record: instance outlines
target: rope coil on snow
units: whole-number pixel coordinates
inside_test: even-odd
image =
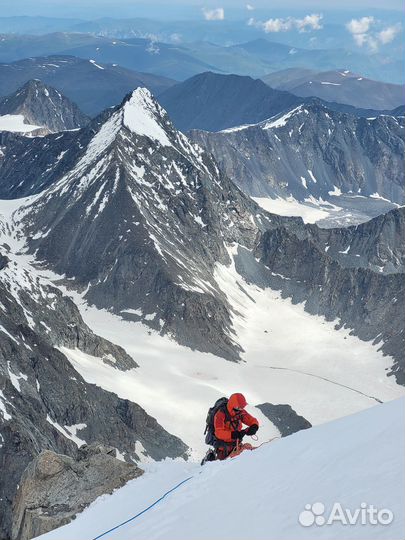
[[[193,476],[190,476],[166,492],[158,499],[146,508],[138,513],[132,517],[110,529],[100,534],[91,540],[97,540],[105,536],[113,531],[134,520],[142,515],[155,506],[167,496],[174,491],[187,482],[193,478]]]

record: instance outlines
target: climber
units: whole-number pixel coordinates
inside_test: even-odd
[[[215,447],[215,452],[208,452],[204,461],[210,461],[215,459],[222,460],[228,457],[242,441],[245,435],[255,435],[259,427],[259,422],[244,409],[248,403],[242,393],[235,393],[230,396],[229,401],[225,398],[220,398],[209,411],[207,416],[206,437],[205,442]],[[243,424],[247,425],[247,428],[242,429]]]

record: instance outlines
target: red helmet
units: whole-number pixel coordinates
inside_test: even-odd
[[[243,409],[244,409],[247,404],[247,402],[243,394],[239,393],[235,393],[230,396],[230,397],[228,401],[228,405],[227,406],[228,410],[231,414],[235,412],[234,410]]]

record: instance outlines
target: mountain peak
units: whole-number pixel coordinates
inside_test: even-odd
[[[88,119],[79,109],[76,105],[54,88],[45,84],[38,79],[31,79],[12,94],[0,99],[0,115],[9,119],[5,130],[10,131],[24,132],[28,131],[35,135],[44,135],[48,133],[80,128],[88,123]],[[29,129],[24,126],[29,126]]]
[[[154,98],[149,90],[143,87],[136,88],[124,101],[122,106],[123,116],[123,124],[132,132],[141,136],[145,136],[158,142],[164,146],[171,146],[171,143],[166,132],[165,127],[171,125],[166,113]]]
[[[2,103],[6,102],[10,102],[14,101],[18,96],[20,104],[24,100],[30,99],[35,96],[36,99],[41,98],[48,98],[51,92],[57,92],[51,87],[47,87],[41,80],[37,79],[30,79],[23,85],[13,94],[6,97],[2,100]]]
[[[59,101],[63,100],[63,95],[54,88],[46,84],[39,79],[34,78],[29,80],[21,87],[17,91],[14,95],[18,96],[22,99],[29,99],[33,98],[38,99],[44,99],[49,100],[51,96]]]
[[[187,131],[191,129],[201,129],[209,131],[218,131],[239,125],[257,123],[300,104],[305,100],[287,92],[270,89],[263,81],[248,76],[217,74],[207,72],[193,77],[168,89],[159,96],[159,102],[165,107],[172,119],[175,126],[183,131]]]

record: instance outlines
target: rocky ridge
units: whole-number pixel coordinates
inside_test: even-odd
[[[22,115],[24,119],[24,123],[40,127],[29,132],[30,136],[41,135],[80,128],[84,126],[89,122],[89,118],[81,112],[77,105],[64,96],[57,90],[44,84],[39,80],[35,79],[27,82],[13,94],[0,98],[0,116],[7,115],[15,116]]]

